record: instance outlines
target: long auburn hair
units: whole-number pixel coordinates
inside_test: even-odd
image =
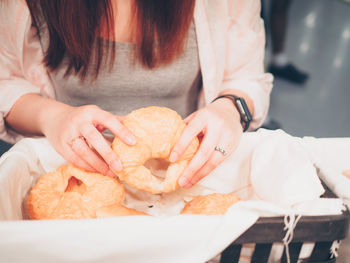
[[[49,34],[49,44],[43,61],[49,69],[53,71],[58,68],[64,57],[68,56],[68,66],[65,72],[66,76],[72,72],[80,76],[82,81],[87,77],[90,63],[95,60],[96,66],[92,72],[93,78],[97,79],[102,63],[108,64],[112,68],[115,57],[115,41],[105,41],[100,37],[100,32],[107,32],[107,36],[114,36],[114,26],[115,20],[111,0],[26,0],[32,16],[33,24],[38,27],[40,35],[40,23],[46,23]],[[147,68],[154,68],[158,66],[168,64],[181,55],[184,49],[187,33],[193,16],[195,0],[135,0],[134,10],[137,23],[136,30],[137,49],[136,56],[137,61]]]

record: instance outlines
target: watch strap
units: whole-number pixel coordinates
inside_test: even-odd
[[[222,98],[227,98],[231,100],[238,111],[240,115],[241,121],[240,119],[243,129],[244,132],[248,130],[251,120],[252,122],[252,117],[248,107],[244,99],[244,98],[239,97],[231,94],[227,94],[216,97],[212,102]]]

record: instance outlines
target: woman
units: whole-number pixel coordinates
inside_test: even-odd
[[[257,128],[265,118],[268,107],[272,76],[263,73],[264,35],[263,23],[260,17],[260,0],[231,0],[225,1],[183,0],[164,1],[152,0],[78,0],[74,1],[56,0],[16,0],[3,2],[0,9],[0,81],[1,103],[0,138],[13,143],[23,136],[45,135],[55,149],[67,160],[80,167],[112,176],[114,171],[123,169],[117,155],[112,151],[101,132],[107,129],[130,145],[135,144],[135,138],[121,123],[122,117],[133,109],[150,105],[169,106],[186,118],[187,127],[170,155],[170,161],[177,161],[195,135],[202,138],[199,150],[179,180],[181,186],[189,188],[203,178],[233,152],[239,143],[243,129],[239,109],[228,96],[214,100],[219,96],[228,94],[237,96],[246,102],[253,119],[249,126],[250,131]]]

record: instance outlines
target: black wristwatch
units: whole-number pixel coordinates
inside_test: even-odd
[[[226,98],[231,100],[238,111],[240,115],[242,127],[244,132],[248,130],[251,120],[252,122],[252,117],[248,107],[244,99],[245,98],[240,97],[230,94],[227,94],[219,96],[212,101],[213,102],[221,98]]]

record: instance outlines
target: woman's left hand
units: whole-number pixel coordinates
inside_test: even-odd
[[[230,100],[226,98],[222,98],[195,112],[185,119],[187,126],[178,142],[174,147],[170,156],[170,162],[176,162],[186,150],[192,140],[198,135],[200,142],[199,149],[178,181],[179,185],[185,188],[190,188],[208,174],[221,163],[235,150],[239,143],[243,132],[242,126],[240,122],[240,116],[237,110]],[[220,149],[224,150],[221,153]]]

